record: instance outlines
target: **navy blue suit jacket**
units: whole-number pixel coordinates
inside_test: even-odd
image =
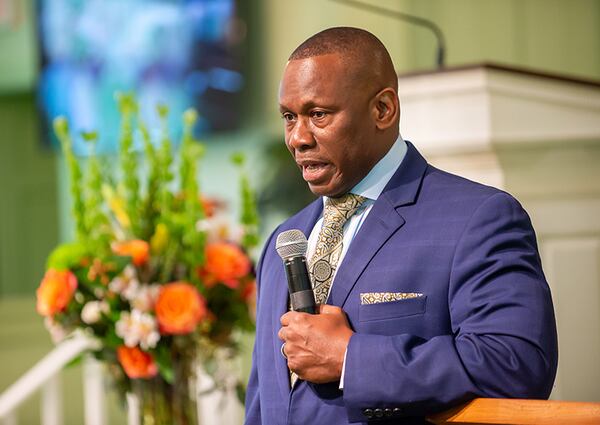
[[[286,362],[280,353],[281,342],[277,336],[281,317],[287,310],[288,291],[283,265],[275,249],[275,234],[295,227],[308,235],[322,213],[322,199],[317,200],[278,227],[266,244],[258,268],[258,302],[256,339],[246,401],[246,424],[342,424],[367,422],[370,417],[392,423],[419,423],[423,416],[475,397],[548,398],[553,384],[557,363],[557,338],[551,295],[542,270],[534,232],[529,218],[518,202],[507,193],[439,170],[428,164],[410,142],[407,156],[376,202],[352,243],[335,277],[328,303],[344,308],[354,332],[348,347],[343,391],[338,389],[339,382],[318,385],[301,381],[291,390]],[[360,294],[368,292],[403,292],[422,293],[421,297],[377,304],[361,305]]]

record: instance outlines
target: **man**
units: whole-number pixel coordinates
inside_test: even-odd
[[[389,54],[380,41],[367,31],[353,28],[331,28],[309,38],[293,52],[286,66],[280,88],[279,101],[285,128],[285,141],[311,191],[321,197],[277,228],[265,246],[258,268],[257,334],[246,402],[246,424],[292,424],[403,423],[422,423],[424,416],[475,397],[547,398],[551,390],[557,366],[556,328],[550,293],[542,271],[535,236],[528,216],[516,200],[504,192],[443,172],[426,163],[414,146],[400,137],[397,80]],[[318,315],[289,311],[286,279],[282,262],[275,251],[275,235],[290,229],[299,229],[309,236],[308,260],[316,298],[322,304]]]

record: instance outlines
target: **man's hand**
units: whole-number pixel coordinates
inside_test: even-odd
[[[314,383],[324,383],[336,381],[340,379],[346,349],[353,332],[349,325],[346,315],[340,307],[328,305],[320,305],[318,315],[289,311],[280,318],[282,326],[278,333],[279,338],[285,343],[284,352],[287,357],[288,367],[302,379]]]

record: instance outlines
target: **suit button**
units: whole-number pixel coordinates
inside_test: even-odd
[[[369,419],[373,418],[374,414],[373,410],[368,408],[367,408],[363,410],[363,415]]]
[[[387,417],[391,417],[393,414],[393,410],[390,408],[385,408],[384,411],[384,415]]]
[[[374,411],[374,415],[378,418],[382,418],[384,414],[384,411],[380,408],[376,408]]]
[[[393,414],[394,416],[398,416],[402,413],[402,409],[401,409],[397,407],[393,409]]]

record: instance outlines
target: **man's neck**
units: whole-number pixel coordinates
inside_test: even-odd
[[[402,162],[408,149],[405,142],[400,135],[384,156],[375,164],[364,178],[348,192],[363,196],[369,199],[374,200],[378,199],[381,193]],[[323,200],[327,199],[324,196]]]

